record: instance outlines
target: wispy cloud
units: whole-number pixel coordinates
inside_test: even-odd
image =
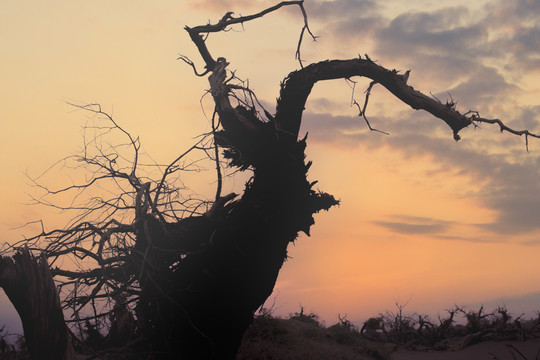
[[[376,221],[373,223],[397,233],[404,234],[426,234],[430,235],[442,233],[448,229],[451,224],[450,222],[438,219],[412,216],[399,215],[391,217],[396,221]]]

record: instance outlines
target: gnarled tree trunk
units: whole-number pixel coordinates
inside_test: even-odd
[[[338,203],[331,195],[315,192],[305,176],[310,165],[304,162],[305,141],[278,140],[274,122],[264,123],[257,119],[254,112],[242,107],[232,108],[224,94],[215,91],[217,108],[224,130],[217,134],[217,141],[229,150],[228,155],[232,163],[242,167],[252,166],[254,174],[252,180],[247,184],[243,196],[237,201],[222,205],[217,202],[211,211],[204,216],[189,218],[174,224],[164,224],[148,214],[140,221],[136,250],[142,267],[148,267],[140,281],[143,291],[137,313],[144,321],[143,328],[158,350],[195,359],[233,359],[245,331],[251,322],[256,311],[272,293],[280,269],[287,256],[287,245],[295,240],[299,231],[308,232],[314,222],[312,214]],[[211,81],[213,90],[224,83],[212,83],[220,75],[217,68]],[[174,255],[174,250],[189,253],[181,259]],[[223,62],[219,71],[226,71]],[[150,270],[151,264],[160,264]]]

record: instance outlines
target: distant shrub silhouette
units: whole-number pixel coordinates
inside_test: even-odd
[[[397,311],[388,311],[384,314],[368,319],[360,331],[361,336],[372,341],[387,342],[412,348],[418,348],[438,350],[447,350],[459,343],[458,348],[464,348],[476,343],[490,340],[499,341],[516,340],[520,341],[540,337],[540,314],[534,319],[523,321],[523,314],[514,319],[506,307],[499,307],[490,312],[486,312],[483,306],[476,310],[457,306],[447,311],[447,316],[438,316],[437,321],[432,321],[429,316],[412,313],[408,313],[404,311],[406,305],[396,303]],[[452,340],[453,345],[449,345],[448,340]]]
[[[308,313],[309,314],[304,313],[304,309],[302,305],[300,305],[300,312],[296,312],[289,314],[289,319],[304,322],[308,324],[314,325],[319,327],[322,326],[319,320],[319,316],[312,312]]]
[[[13,354],[15,353],[15,349],[13,345],[8,342],[7,338],[9,335],[6,330],[4,325],[0,327],[0,359],[11,359]]]
[[[329,327],[328,330],[329,335],[333,337],[338,343],[345,344],[351,344],[357,341],[361,336],[360,332],[357,329],[350,321],[346,319],[347,316],[342,317],[338,313],[339,322]]]

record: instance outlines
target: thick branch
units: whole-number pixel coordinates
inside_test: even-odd
[[[499,125],[501,132],[506,131],[516,135],[524,135],[528,146],[528,136],[540,138],[539,134],[532,133],[527,130],[514,130],[507,126],[500,119],[482,119],[476,111],[469,111],[463,114],[456,110],[454,102],[443,103],[416,90],[407,84],[409,72],[402,76],[394,70],[389,70],[375,63],[367,57],[367,59],[336,60],[319,62],[289,74],[282,86],[275,119],[277,128],[281,137],[285,134],[292,140],[297,138],[301,122],[301,117],[308,97],[314,84],[318,81],[343,78],[347,79],[354,76],[360,76],[372,79],[368,92],[375,83],[379,83],[407,105],[416,110],[422,109],[442,120],[452,129],[455,141],[460,140],[459,131],[473,123],[480,122]],[[365,105],[367,105],[367,94],[366,103],[361,111],[361,115],[365,115]]]
[[[282,85],[281,93],[278,102],[276,117],[277,126],[280,131],[296,138],[300,127],[301,119],[305,104],[313,86],[317,81],[343,78],[347,79],[354,76],[360,76],[369,78],[383,86],[403,102],[416,110],[422,109],[441,119],[448,124],[453,131],[455,140],[459,140],[458,132],[472,123],[472,118],[461,114],[453,108],[442,103],[417,91],[406,83],[403,76],[381,66],[368,59],[351,59],[349,60],[339,60],[325,61],[313,64],[290,74]]]

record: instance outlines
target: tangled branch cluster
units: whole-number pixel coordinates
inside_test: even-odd
[[[192,146],[167,165],[153,163],[143,164],[140,141],[123,128],[97,104],[80,105],[69,104],[90,114],[92,123],[85,126],[83,147],[80,153],[63,159],[36,178],[28,176],[34,186],[44,192],[42,196],[32,198],[32,203],[46,206],[64,212],[75,213],[65,228],[48,231],[40,219],[42,229],[40,233],[12,245],[2,252],[7,253],[23,247],[41,254],[48,260],[62,296],[64,309],[70,309],[74,318],[68,321],[79,323],[86,320],[105,321],[113,310],[115,298],[127,297],[127,305],[136,303],[139,293],[139,286],[132,262],[135,242],[137,221],[147,214],[164,221],[177,221],[185,217],[205,213],[212,202],[188,194],[182,183],[181,175],[188,171],[198,171],[200,162],[206,159],[217,160],[213,155],[214,146],[211,140],[211,133],[200,136]],[[75,173],[79,170],[84,172],[82,179],[69,186],[53,189],[42,184],[42,177],[53,171],[55,167],[68,168]],[[126,140],[115,145],[109,143],[108,136],[117,141],[119,136]],[[64,196],[70,199],[67,205],[57,202]],[[203,154],[191,156],[195,151]]]

